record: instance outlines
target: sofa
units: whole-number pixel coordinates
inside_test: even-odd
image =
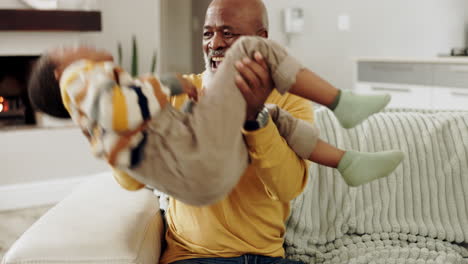
[[[323,139],[341,148],[372,152],[393,149],[402,149],[406,155],[405,160],[390,176],[359,187],[348,187],[335,170],[311,164],[308,184],[304,192],[292,202],[291,214],[287,221],[284,247],[288,258],[310,263],[468,263],[468,112],[400,109],[391,109],[375,115],[356,128],[347,130],[341,128],[331,112],[324,108],[316,109],[316,123],[320,128]],[[3,258],[2,264],[43,263],[134,263],[157,264],[161,251],[164,229],[160,207],[166,207],[166,199],[148,189],[132,192],[125,191],[116,184],[110,172],[94,176],[48,212],[20,237]]]

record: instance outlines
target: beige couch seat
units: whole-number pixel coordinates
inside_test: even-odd
[[[163,233],[163,227],[162,218],[160,214],[158,198],[149,190],[145,189],[135,192],[130,192],[122,189],[115,181],[110,172],[91,177],[92,179],[79,186],[73,193],[49,211],[42,217],[12,246],[3,259],[2,264],[40,263],[157,263],[160,255],[160,243]]]

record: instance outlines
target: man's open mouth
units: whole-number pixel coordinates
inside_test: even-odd
[[[212,57],[210,61],[211,63],[211,67],[213,71],[216,71],[219,67],[221,63],[224,59],[224,57]]]

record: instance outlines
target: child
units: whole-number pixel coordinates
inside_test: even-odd
[[[256,51],[260,52],[271,70],[274,83],[280,93],[289,92],[320,103],[326,101],[326,95],[331,95],[334,111],[340,123],[347,127],[353,127],[372,114],[381,110],[389,101],[389,96],[361,96],[336,89],[302,66],[286,53],[284,49],[272,41],[255,37],[243,37],[229,50],[223,63],[206,90],[205,94],[193,108],[191,113],[183,113],[174,109],[167,103],[169,96],[185,91],[195,100],[197,95],[188,83],[182,79],[169,85],[162,85],[153,77],[135,80],[111,62],[109,54],[88,48],[58,50],[42,57],[33,72],[29,91],[33,104],[43,112],[63,118],[68,112],[91,142],[94,154],[107,160],[110,165],[116,169],[115,176],[118,182],[128,189],[137,189],[143,186],[140,182],[150,185],[187,204],[198,205],[210,204],[225,196],[237,183],[248,164],[248,155],[240,131],[245,121],[246,103],[235,84],[236,71],[234,63],[246,56],[252,58]],[[282,135],[299,156],[324,165],[337,168],[349,185],[356,186],[389,175],[403,159],[403,154],[398,151],[374,153],[363,153],[339,150],[318,139],[317,129],[304,121],[295,119],[284,111],[273,107],[269,110]]]

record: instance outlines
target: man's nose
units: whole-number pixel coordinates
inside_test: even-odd
[[[227,44],[221,34],[216,33],[213,37],[211,43],[211,47],[213,50],[217,50],[222,49],[227,47]]]

